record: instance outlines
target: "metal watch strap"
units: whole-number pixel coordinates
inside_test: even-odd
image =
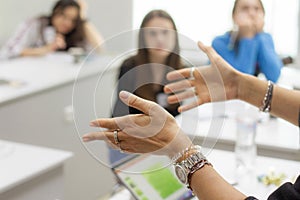
[[[189,174],[188,175],[188,183],[187,188],[191,190],[192,190],[191,185],[190,187],[191,183],[191,180],[192,176],[195,172],[199,170],[207,164],[208,165],[212,166],[210,162],[207,161],[209,160],[204,159],[194,165],[191,170]]]
[[[187,187],[191,189],[189,185],[190,185],[190,178],[194,172],[198,170],[204,166],[202,165],[208,164],[210,164],[209,163],[206,158],[201,152],[202,151],[197,151],[195,152],[180,162],[176,163],[174,163],[175,165],[175,172],[179,179],[182,183],[187,185]],[[183,170],[184,172],[181,171]]]

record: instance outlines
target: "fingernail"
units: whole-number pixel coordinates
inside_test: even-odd
[[[97,127],[97,123],[94,121],[92,121],[88,124],[92,127]]]
[[[120,93],[120,97],[123,99],[127,99],[129,97],[130,93],[126,91],[121,91]]]
[[[82,140],[84,141],[82,142],[86,142],[90,141],[90,138],[86,136],[83,136]]]
[[[90,121],[89,125],[92,127],[100,127],[100,121],[98,120],[93,120],[91,121]]]

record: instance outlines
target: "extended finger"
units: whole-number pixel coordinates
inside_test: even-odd
[[[218,60],[219,59],[221,58],[211,46],[207,46],[203,44],[203,43],[199,41],[198,44],[199,48],[207,55],[211,63],[216,63]]]
[[[189,110],[198,106],[202,104],[203,103],[201,99],[197,99],[197,100],[185,105],[180,106],[178,109],[179,112],[183,112]]]
[[[90,122],[90,126],[95,127],[100,127],[114,130],[115,129],[119,129],[119,128],[116,122],[115,118],[100,118],[102,119],[97,119]]]
[[[192,69],[188,68],[183,68],[185,69],[182,69],[170,72],[167,75],[167,80],[172,81],[180,79],[189,78],[190,76],[190,70]]]
[[[194,80],[189,80],[185,79],[174,83],[167,84],[164,88],[164,92],[168,94],[177,92],[190,88],[194,86]]]
[[[168,97],[168,103],[172,104],[175,103],[182,102],[182,101],[192,97],[193,97],[197,96],[195,95],[195,91],[194,89],[190,89],[192,90],[188,90],[180,93],[177,93]]]
[[[119,95],[120,98],[125,104],[129,106],[137,109],[148,115],[149,115],[151,110],[156,104],[152,102],[141,98],[133,94],[126,91],[121,91]]]
[[[92,132],[88,133],[82,136],[82,140],[85,142],[87,142],[97,140],[105,140],[109,139],[108,137],[110,133],[108,132]]]

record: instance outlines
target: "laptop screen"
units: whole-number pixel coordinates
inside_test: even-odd
[[[120,162],[117,166],[113,167],[113,171],[123,184],[126,186],[136,199],[141,200],[177,200],[196,199],[198,198],[193,198],[192,194],[186,187],[186,186],[180,183],[175,175],[173,167],[170,161],[167,157],[159,156],[154,156],[145,155],[141,156],[134,156]]]

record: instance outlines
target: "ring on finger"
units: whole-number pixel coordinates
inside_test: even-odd
[[[193,74],[195,70],[195,67],[191,67],[190,70],[190,78],[193,79],[194,79],[194,74]]]
[[[119,137],[118,139],[118,134],[119,130],[117,129],[118,130],[114,130],[113,134],[115,143],[116,144],[118,145],[120,142]]]

